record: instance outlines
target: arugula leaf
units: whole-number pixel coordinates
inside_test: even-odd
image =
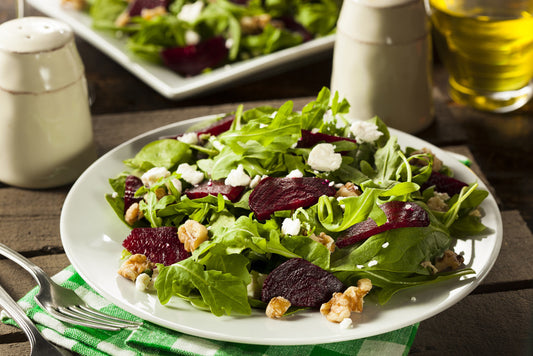
[[[146,171],[154,167],[164,167],[170,170],[180,163],[189,161],[192,156],[192,153],[188,145],[178,140],[172,139],[164,139],[160,140],[154,141],[146,145],[138,152],[134,158],[125,160],[124,163],[128,166],[142,171]]]
[[[229,315],[233,312],[246,315],[251,314],[251,308],[248,302],[248,299],[246,286],[241,279],[229,273],[225,273],[215,270],[205,270],[203,265],[189,258],[167,267],[158,264],[159,274],[155,282],[155,288],[157,289],[159,301],[163,304],[168,303],[171,297],[177,295],[184,296],[188,296],[196,291],[200,294],[205,305],[209,307],[210,311],[216,316]]]

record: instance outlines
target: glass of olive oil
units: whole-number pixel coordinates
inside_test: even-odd
[[[438,55],[444,63],[449,72],[449,94],[454,101],[482,110],[503,113],[515,110],[527,103],[533,94],[533,0],[425,0],[434,29],[434,40]]]

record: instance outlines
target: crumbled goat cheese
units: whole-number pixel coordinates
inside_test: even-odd
[[[181,142],[188,144],[197,144],[198,142],[198,138],[197,133],[193,132],[188,132],[190,133],[186,133],[181,136],[178,137],[178,140]]]
[[[176,178],[172,178],[174,179],[171,179],[171,183],[174,187],[179,193],[182,193],[182,184],[180,180]]]
[[[298,235],[300,231],[301,225],[301,221],[298,219],[285,218],[283,221],[281,229],[283,235]]]
[[[379,132],[377,125],[369,121],[365,121],[357,120],[352,123],[350,130],[354,136],[357,141],[362,143],[367,142],[371,143],[380,138],[383,134],[380,130]]]
[[[253,177],[250,182],[249,187],[253,189],[254,188],[259,184],[259,183],[265,176],[264,176],[257,175]]]
[[[233,187],[240,186],[247,186],[250,184],[251,180],[250,176],[247,175],[244,171],[242,164],[241,165],[240,163],[236,169],[232,169],[225,180],[225,184],[228,185],[235,186]]]
[[[197,1],[191,4],[184,4],[180,12],[179,12],[177,17],[181,20],[186,22],[193,23],[200,15],[202,11],[204,6],[203,1]]]
[[[290,178],[299,178],[303,177],[303,173],[300,170],[296,169],[289,172],[289,174],[285,177]]]
[[[333,144],[326,143],[320,143],[315,146],[311,151],[309,155],[308,163],[311,168],[315,170],[328,172],[337,170],[341,165],[342,161],[342,157],[340,153],[335,153]]]
[[[187,30],[185,33],[185,41],[187,45],[196,45],[200,42],[201,38],[201,36],[196,32],[192,30]]]
[[[136,289],[140,291],[144,291],[148,289],[150,286],[151,281],[151,277],[147,274],[146,273],[142,273],[136,278],[135,283],[135,285]]]
[[[150,187],[154,184],[161,178],[165,178],[169,176],[170,176],[170,172],[164,167],[156,167],[152,168],[146,172],[141,176],[141,180],[145,186]]]
[[[261,298],[261,294],[262,288],[264,281],[268,275],[260,273],[254,270],[252,270],[250,274],[251,280],[249,284],[247,286],[247,295],[252,298],[260,299]]]
[[[198,171],[192,166],[186,163],[183,163],[178,166],[176,173],[181,174],[181,178],[185,180],[187,182],[193,185],[197,185],[198,184],[204,180],[204,175],[202,172]]]
[[[352,319],[350,318],[345,318],[339,323],[339,327],[342,329],[348,329],[352,327],[353,325]]]

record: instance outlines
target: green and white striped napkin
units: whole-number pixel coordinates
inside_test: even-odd
[[[286,346],[252,345],[218,341],[200,338],[164,328],[146,321],[142,327],[136,330],[107,331],[68,325],[55,319],[38,307],[34,301],[34,297],[38,290],[37,286],[18,302],[36,324],[38,328],[47,339],[65,348],[82,355],[115,355],[120,356],[177,354],[182,355],[214,355],[219,356],[247,354],[252,356],[291,355],[296,354],[301,356],[312,355],[407,355],[416,333],[418,324],[380,335],[368,338],[334,343],[312,345]],[[52,278],[63,286],[74,290],[85,300],[94,307],[111,315],[132,320],[140,320],[139,318],[115,306],[91,289],[70,265]],[[7,324],[17,325],[3,313],[2,321]]]

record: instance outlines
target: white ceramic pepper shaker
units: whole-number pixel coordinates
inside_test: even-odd
[[[65,24],[59,21],[43,17],[23,17],[0,24],[0,182],[24,188],[46,188],[60,186],[74,181],[96,157],[93,141],[93,135],[87,88],[83,65],[76,48],[72,30]]]
[[[332,92],[338,91],[340,95],[348,100],[351,106],[349,117],[353,119],[367,119],[377,115],[389,126],[410,133],[415,133],[430,125],[434,116],[432,96],[432,66],[430,24],[426,14],[423,0],[344,0],[337,26],[336,42],[334,47],[333,66],[331,85]]]

